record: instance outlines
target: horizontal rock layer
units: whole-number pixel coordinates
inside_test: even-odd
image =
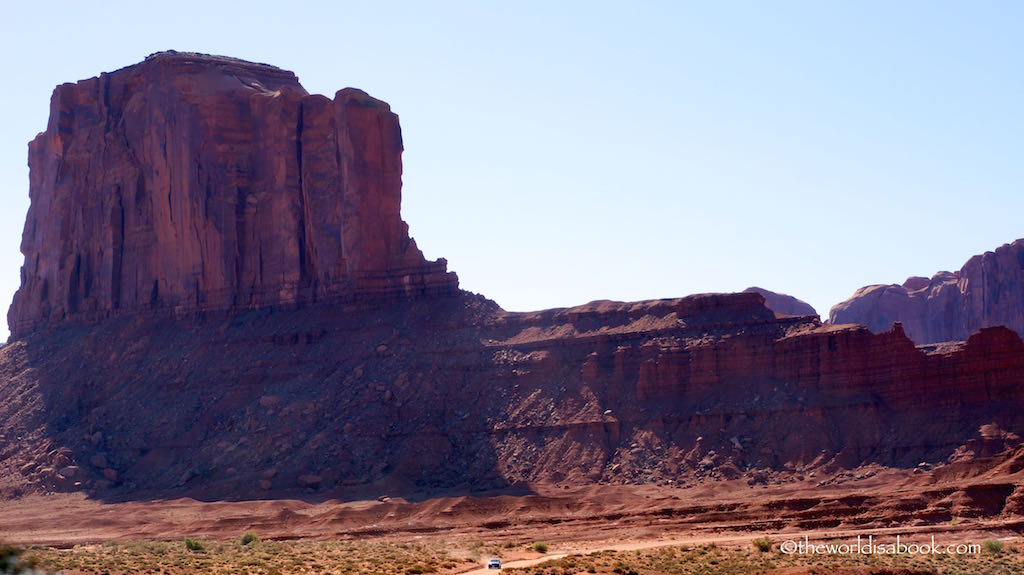
[[[391,494],[447,489],[477,490],[533,482],[693,484],[746,477],[751,485],[821,474],[820,485],[857,475],[838,472],[859,467],[936,465],[954,474],[976,460],[1020,449],[1024,414],[1024,342],[1009,328],[985,328],[958,343],[915,347],[900,324],[875,333],[858,326],[824,325],[797,302],[766,293],[713,294],[631,303],[600,301],[573,308],[509,314],[485,298],[460,292],[444,261],[426,262],[400,219],[401,134],[387,105],[353,89],[329,98],[307,95],[291,73],[268,66],[209,56],[161,53],[134,67],[56,89],[49,128],[30,145],[32,203],[23,240],[24,276],[9,317],[16,340],[0,350],[0,498],[50,490],[87,491],[100,498],[253,498],[384,485]],[[956,301],[983,325],[1012,317],[1015,251],[1007,248],[961,270]],[[992,495],[1011,508],[1013,485]],[[389,305],[367,305],[366,298],[390,297]],[[924,290],[927,283],[914,280],[905,289]]]
[[[1004,326],[1024,335],[1024,239],[1020,239],[989,252],[971,257],[958,272],[938,272],[932,278],[910,277],[901,285],[872,285],[858,289],[851,298],[834,306],[830,312],[830,322],[837,324],[861,324],[876,332],[887,331],[896,321],[901,322],[908,336],[919,344],[963,340],[982,327]]]
[[[29,146],[31,204],[24,230],[22,284],[8,315],[12,332],[19,337],[40,324],[103,317],[115,311],[239,309],[366,296],[413,296],[457,291],[457,277],[446,272],[444,260],[426,261],[400,218],[402,138],[398,118],[386,104],[352,88],[339,91],[334,98],[307,94],[291,71],[227,58],[179,53],[159,53],[136,65],[73,84],[57,86],[52,98],[49,126]]]
[[[580,307],[529,313],[507,313],[482,298],[467,295],[392,303],[388,306],[330,305],[252,311],[219,321],[112,318],[100,323],[36,332],[0,351],[0,494],[45,489],[82,489],[119,497],[190,495],[202,498],[252,498],[310,489],[329,491],[384,481],[390,494],[422,489],[484,489],[530,482],[691,483],[720,479],[780,477],[815,472],[824,480],[844,469],[875,465],[914,468],[922,461],[937,465],[989,456],[1021,444],[1014,431],[1024,427],[1024,344],[1014,332],[1000,328],[983,330],[963,343],[918,348],[898,329],[876,335],[864,328],[821,325],[814,317],[778,317],[764,306],[762,295],[707,294],[645,303],[597,302]],[[73,481],[59,471],[69,465],[78,468]]]

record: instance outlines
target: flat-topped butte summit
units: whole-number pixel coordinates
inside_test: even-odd
[[[8,315],[15,338],[42,324],[156,310],[190,311],[240,309],[360,297],[413,297],[457,292],[457,276],[446,272],[444,261],[426,261],[400,216],[403,145],[398,118],[386,104],[352,88],[339,91],[334,99],[306,93],[292,72],[231,58],[165,51],[112,73],[55,88],[48,128],[30,144],[30,207],[23,237],[22,284]]]

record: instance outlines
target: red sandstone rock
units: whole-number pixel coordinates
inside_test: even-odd
[[[920,463],[969,462],[1000,449],[985,429],[1020,430],[1024,424],[1024,341],[1006,328],[988,328],[957,344],[915,347],[899,327],[877,335],[862,327],[822,325],[813,317],[776,317],[757,293],[702,295],[646,302],[597,302],[573,308],[509,314],[476,295],[397,301],[385,306],[325,303],[223,320],[112,317],[100,322],[41,329],[0,349],[0,438],[7,459],[0,461],[0,494],[14,492],[4,482],[23,481],[22,489],[50,489],[54,446],[68,449],[72,461],[88,461],[95,452],[87,431],[102,431],[108,459],[117,463],[120,494],[136,489],[160,496],[263,497],[269,466],[293,470],[272,483],[269,494],[314,487],[296,474],[318,477],[322,488],[342,489],[384,481],[401,486],[482,489],[520,482],[682,482],[795,472],[827,474],[864,465],[915,467]],[[282,397],[272,415],[263,404],[267,396]],[[392,401],[380,402],[384,390],[392,392]]]
[[[809,304],[790,295],[778,293],[758,287],[750,287],[743,291],[746,293],[758,293],[765,297],[765,305],[774,312],[778,314],[793,316],[818,316],[817,311]]]
[[[457,277],[445,271],[446,261],[426,262],[400,217],[402,139],[398,119],[387,104],[349,87],[333,98],[307,94],[293,73],[270,66],[221,57],[168,52],[152,55],[139,64],[73,84],[60,85],[53,93],[49,126],[30,145],[30,208],[23,237],[22,285],[8,314],[11,331],[17,338],[38,325],[69,319],[102,317],[114,312],[221,310],[371,296],[413,296],[456,291]]]
[[[888,330],[894,322],[901,321],[908,336],[919,344],[958,340],[964,340],[980,328],[1002,325],[1024,335],[1024,238],[991,251],[973,257],[957,272],[939,272],[931,278],[911,277],[902,285],[873,285],[858,289],[851,298],[834,306],[830,312],[830,323],[866,325],[873,333]]]
[[[401,143],[397,120],[385,105],[357,91],[343,90],[333,99],[306,95],[291,74],[270,67],[211,57],[164,53],[131,68],[56,90],[50,128],[32,144],[32,205],[24,236],[25,276],[10,317],[17,339],[0,349],[0,495],[76,487],[54,471],[87,460],[91,476],[115,463],[118,471],[92,483],[101,495],[116,488],[118,497],[252,498],[301,489],[334,490],[373,484],[411,490],[437,487],[478,490],[524,482],[684,482],[747,477],[756,485],[786,474],[826,473],[867,464],[914,469],[921,462],[963,464],[1015,447],[1024,424],[1024,342],[1009,328],[986,328],[955,344],[915,347],[899,324],[878,334],[857,326],[821,325],[819,318],[767,308],[762,293],[702,294],[677,299],[634,302],[598,301],[572,308],[508,314],[482,297],[456,291],[454,277],[421,257],[399,216]],[[1013,277],[1005,250],[962,271],[959,278]],[[268,305],[274,310],[214,317],[203,310],[245,310]],[[367,305],[361,296],[402,295],[385,305]],[[933,289],[913,277],[904,289]],[[964,495],[963,510],[982,498]],[[454,292],[453,297],[403,297]],[[149,313],[167,306],[182,313]]]

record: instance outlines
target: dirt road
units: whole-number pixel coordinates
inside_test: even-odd
[[[767,536],[775,542],[791,539],[801,539],[805,537],[812,541],[853,538],[859,535],[865,536],[890,537],[897,534],[922,536],[928,534],[946,535],[954,542],[969,540],[968,534],[976,535],[978,531],[946,525],[935,525],[912,528],[838,529],[825,529],[796,532],[753,534],[729,534],[623,542],[614,544],[573,546],[569,549],[530,559],[503,561],[503,569],[530,567],[548,561],[560,559],[573,554],[584,555],[600,551],[626,551],[643,550],[677,545],[732,544],[746,545],[756,537]],[[484,567],[465,572],[459,575],[482,575],[499,572]],[[998,524],[991,524],[989,528],[995,528]]]
[[[507,562],[503,562],[503,569],[530,567],[546,561],[560,559],[566,557],[568,553],[557,553],[543,556],[539,558],[522,560],[516,560]],[[496,573],[501,571],[491,570],[483,567],[471,571],[465,572],[461,575],[483,575]]]

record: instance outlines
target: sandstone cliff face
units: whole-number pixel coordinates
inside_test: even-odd
[[[799,299],[789,295],[775,292],[757,286],[748,288],[743,292],[748,293],[757,293],[761,295],[765,298],[765,305],[777,314],[793,316],[818,316],[817,311],[809,304]]]
[[[306,93],[293,73],[270,66],[219,57],[169,52],[156,54],[137,65],[55,89],[48,126],[29,146],[31,206],[24,230],[22,284],[8,315],[11,331],[17,337],[41,324],[127,312],[236,309],[367,296],[410,296],[457,291],[457,277],[445,271],[445,261],[426,262],[400,217],[402,141],[398,118],[386,104],[352,88],[339,91],[333,99]]]
[[[916,347],[899,324],[876,334],[860,326],[826,325],[795,303],[770,293],[702,294],[670,300],[610,302],[528,313],[508,313],[483,297],[460,292],[443,261],[425,262],[400,218],[401,140],[397,120],[386,105],[355,90],[343,90],[333,99],[307,95],[290,72],[225,58],[161,53],[131,68],[56,89],[50,127],[30,145],[32,203],[25,230],[23,283],[9,314],[16,340],[0,350],[0,497],[55,489],[88,491],[98,496],[251,498],[309,489],[332,490],[384,481],[403,488],[487,489],[521,482],[685,483],[821,472],[876,465],[912,468],[921,463],[963,462],[1020,447],[1018,430],[1024,427],[1024,344],[1015,332],[997,327],[982,329],[961,343]],[[914,279],[903,288],[995,323],[1020,316],[1012,293],[1022,261],[1017,243],[971,261],[952,281]],[[366,298],[390,297],[388,305],[367,305]]]
[[[1024,238],[991,251],[973,257],[957,272],[939,272],[931,278],[910,277],[901,285],[873,285],[858,289],[851,298],[834,306],[830,312],[830,322],[838,324],[854,323],[864,325],[874,332],[889,330],[896,321],[902,322],[907,335],[919,344],[966,339],[979,328],[1002,325],[1024,335]]]
[[[753,481],[815,471],[822,479],[868,464],[912,469],[923,461],[936,465],[994,454],[1019,445],[1020,441],[985,429],[1018,430],[1024,425],[1024,342],[1005,328],[986,328],[963,343],[917,348],[898,328],[878,335],[856,326],[824,326],[812,317],[774,317],[759,294],[706,294],[671,300],[594,303],[573,308],[509,314],[481,297],[464,294],[454,297],[397,301],[385,306],[319,303],[294,309],[256,310],[221,320],[112,317],[93,325],[75,324],[31,334],[0,349],[0,496],[50,489],[91,491],[101,497],[148,497],[253,498],[318,489],[326,492],[384,481],[390,493],[404,489],[488,489],[524,481],[547,483],[694,483],[737,478]]]

